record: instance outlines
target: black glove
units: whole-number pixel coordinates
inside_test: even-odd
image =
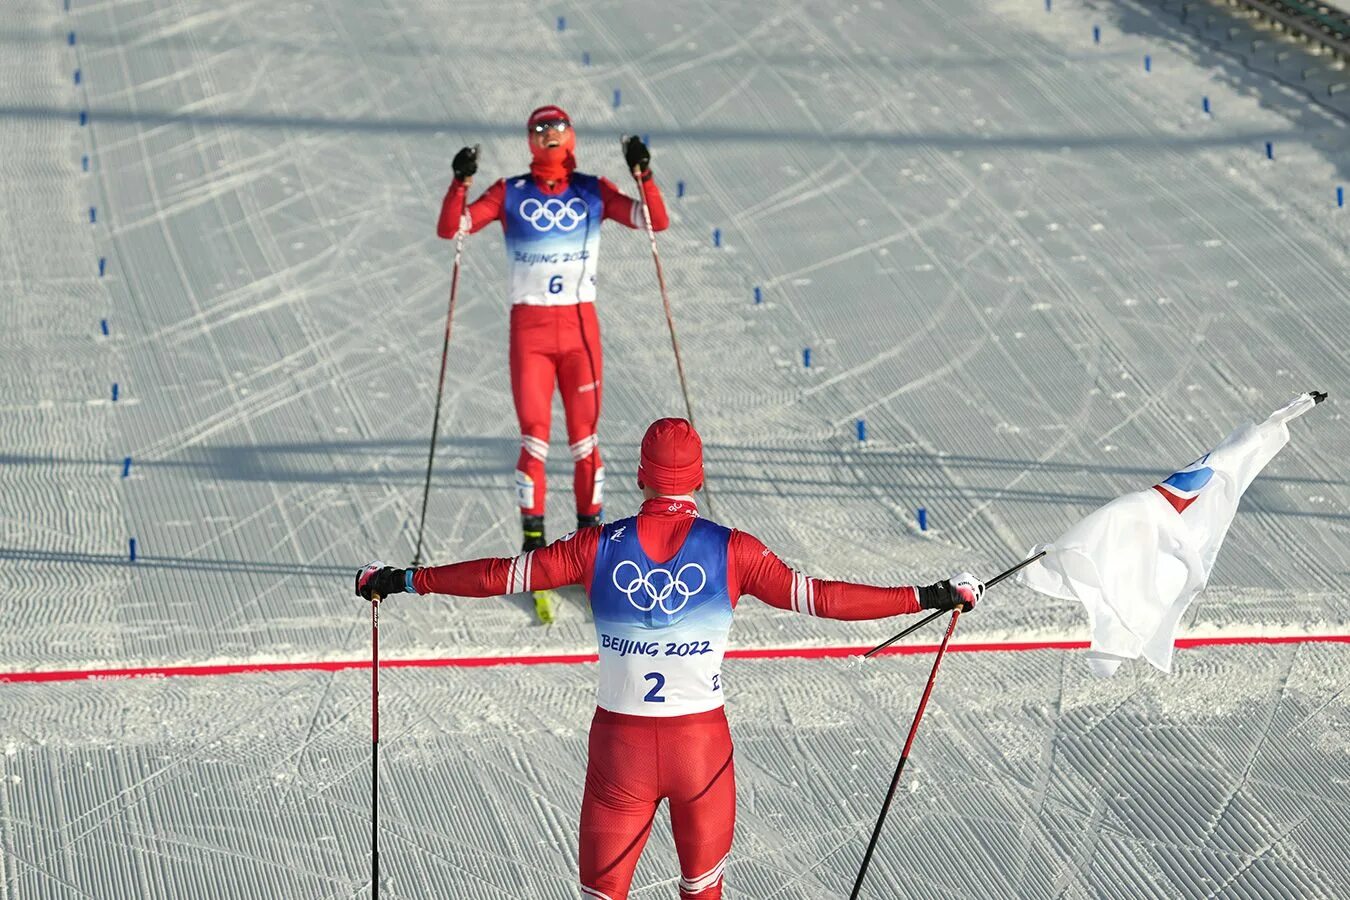
[[[919,603],[923,608],[938,610],[950,610],[960,606],[963,612],[973,609],[983,594],[984,584],[969,573],[962,573],[947,580],[918,588]]]
[[[648,171],[651,157],[650,152],[640,138],[635,135],[628,138],[624,144],[624,154],[627,165],[630,172],[636,169],[640,174],[644,174]]]
[[[455,178],[461,181],[467,181],[477,172],[477,148],[463,147],[455,156],[452,162],[452,170]]]
[[[410,570],[386,566],[376,560],[357,572],[355,583],[355,594],[369,601],[377,597],[382,598],[392,594],[406,592],[406,573]]]

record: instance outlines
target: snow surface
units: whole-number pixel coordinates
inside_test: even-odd
[[[1350,184],[1350,142],[1325,59],[1258,60],[1294,80],[1250,73],[1218,24],[1189,24],[1145,4],[1042,0],[548,5],[521,2],[101,3],[12,0],[0,26],[0,321],[7,339],[0,365],[0,655],[12,669],[359,657],[369,649],[366,610],[350,596],[350,574],[367,559],[411,557],[449,281],[450,246],[432,233],[454,150],[482,143],[480,186],[524,168],[521,122],[531,107],[556,100],[578,121],[581,165],[624,184],[618,134],[647,134],[675,222],[659,239],[720,520],[753,532],[811,574],[895,583],[1001,570],[1108,498],[1155,482],[1229,431],[1310,387],[1331,391],[1249,492],[1186,634],[1350,631],[1350,496],[1343,465],[1350,427],[1336,405],[1350,382],[1350,211],[1335,208],[1335,184]],[[870,881],[873,896],[1345,896],[1350,740],[1345,649],[1297,646],[1183,651],[1171,679],[1136,668],[1099,684],[1072,653],[964,654],[947,661],[912,764],[918,787],[895,806]],[[0,696],[0,897],[354,896],[364,890],[369,751],[365,678],[344,674],[10,686]],[[389,896],[570,896],[592,667],[554,667],[388,673],[382,782]],[[728,894],[748,898],[846,895],[928,663],[908,656],[869,663],[737,660],[727,666],[742,802]],[[510,484],[517,444],[507,376],[503,250],[492,229],[468,241],[428,532],[434,560],[509,553],[519,540]],[[602,436],[613,516],[634,510],[637,441],[650,418],[683,411],[645,237],[607,225],[600,304],[608,368]],[[398,598],[381,616],[385,657],[588,651],[593,635],[580,603],[544,629],[526,602]],[[966,640],[1083,638],[1080,610],[1006,583],[960,626]],[[746,600],[732,635],[737,646],[871,645],[897,624],[811,621]],[[674,896],[669,832],[655,832],[634,894]],[[555,446],[550,533],[568,531],[570,466]]]

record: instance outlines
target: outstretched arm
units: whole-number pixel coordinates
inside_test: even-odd
[[[443,202],[437,228],[438,237],[449,239],[456,237],[460,229],[467,224],[469,233],[475,233],[491,222],[501,218],[505,191],[505,182],[500,179],[494,183],[475,201],[465,206],[468,184],[456,177],[451,183]]]
[[[788,567],[757,538],[740,531],[733,531],[729,546],[729,579],[733,598],[748,593],[773,606],[819,617],[844,620],[875,619],[916,612],[922,609],[915,586],[885,587],[813,578]]]
[[[614,220],[630,228],[639,229],[645,228],[641,206],[645,203],[650,214],[654,231],[663,231],[669,226],[669,220],[663,197],[649,169],[641,175],[640,180],[642,187],[643,199],[641,203],[625,194],[607,179],[600,177],[599,181],[603,204],[604,218]]]
[[[588,528],[543,547],[512,558],[488,558],[440,566],[415,569],[411,578],[412,586],[417,594],[431,593],[473,597],[486,597],[533,590],[542,590],[589,582],[600,528]]]

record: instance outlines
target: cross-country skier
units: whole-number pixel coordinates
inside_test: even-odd
[[[578,528],[593,526],[602,520],[604,471],[596,436],[602,389],[602,348],[595,304],[601,221],[609,219],[635,229],[644,227],[643,203],[657,232],[669,225],[664,201],[649,168],[650,154],[643,142],[633,137],[624,144],[625,163],[642,183],[642,201],[627,197],[607,179],[574,171],[576,141],[570,118],[559,106],[534,109],[526,123],[532,161],[528,173],[497,181],[465,208],[466,194],[478,166],[475,150],[465,147],[452,160],[454,178],[444,199],[437,229],[440,238],[454,238],[463,227],[473,234],[495,220],[502,223],[510,268],[510,375],[521,439],[516,475],[517,500],[522,514],[523,551],[544,547],[545,463],[549,448],[551,407],[555,383],[561,391],[570,451],[574,462],[574,487]]]
[[[599,647],[598,705],[590,729],[588,766],[580,822],[580,876],[582,896],[596,900],[624,899],[660,800],[667,799],[681,872],[679,894],[687,900],[719,900],[733,834],[735,799],[732,745],[723,708],[721,664],[738,598],[749,593],[778,608],[833,619],[876,619],[928,609],[972,608],[983,593],[983,584],[967,573],[923,587],[882,587],[816,579],[790,569],[752,535],[699,518],[693,494],[703,486],[702,442],[689,421],[663,418],[650,426],[641,444],[638,483],[646,498],[637,516],[585,529],[515,558],[484,559],[437,567],[400,569],[372,563],[357,574],[356,592],[368,600],[401,592],[486,597],[535,588],[581,584],[589,596]]]

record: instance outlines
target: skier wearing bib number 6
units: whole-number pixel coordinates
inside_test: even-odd
[[[575,171],[575,135],[568,114],[558,106],[543,106],[530,114],[526,127],[532,159],[529,173],[498,180],[466,207],[466,195],[478,165],[475,150],[465,147],[452,160],[454,178],[444,199],[436,233],[442,238],[454,238],[462,228],[473,234],[494,221],[502,223],[510,269],[510,375],[521,440],[516,473],[517,501],[521,512],[525,551],[544,546],[545,464],[549,450],[551,406],[555,383],[561,392],[574,471],[575,510],[579,529],[602,522],[604,472],[597,436],[602,387],[602,348],[595,307],[600,224],[610,219],[634,229],[645,227],[643,205],[656,232],[669,225],[664,201],[649,169],[650,153],[636,137],[624,143],[625,163],[643,185],[640,201],[625,195],[607,179]]]
[[[831,619],[877,619],[929,609],[974,608],[984,585],[968,573],[926,586],[882,587],[812,578],[789,568],[754,536],[699,518],[694,494],[703,485],[702,441],[686,419],[661,419],[650,426],[641,443],[638,483],[646,498],[637,516],[585,529],[514,558],[476,560],[438,567],[400,569],[373,562],[356,575],[356,593],[370,600],[401,592],[486,597],[529,589],[581,584],[589,595],[599,646],[599,683],[580,818],[579,862],[581,894],[592,900],[624,899],[660,801],[667,798],[680,869],[679,892],[684,900],[719,900],[733,836],[736,801],[732,744],[723,707],[721,666],[734,609],[747,593],[775,607]]]

